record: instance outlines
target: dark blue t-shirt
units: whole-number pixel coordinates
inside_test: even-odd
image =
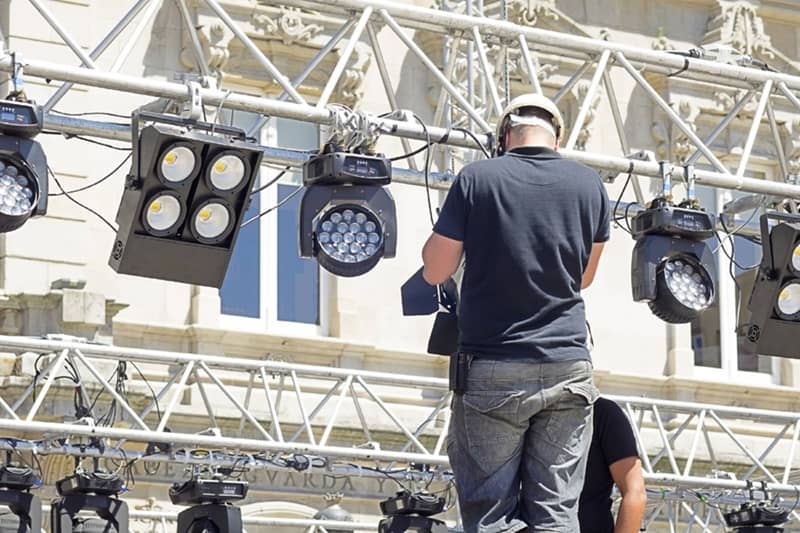
[[[464,243],[466,262],[459,306],[460,350],[480,356],[533,358],[545,362],[590,359],[586,344],[585,310],[580,291],[582,276],[587,265],[593,243],[609,239],[609,204],[607,194],[598,173],[579,163],[564,159],[555,151],[539,147],[525,147],[515,149],[498,158],[475,162],[464,167],[452,185],[433,231],[439,234]]]

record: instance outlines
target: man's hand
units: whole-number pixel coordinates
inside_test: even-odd
[[[618,513],[614,533],[637,533],[640,529],[647,499],[640,459],[637,457],[628,457],[615,462],[608,467],[614,482],[619,488],[622,498]]]
[[[459,266],[463,251],[463,242],[451,239],[443,236],[436,233],[432,233],[423,248],[422,255],[424,265],[423,276],[426,282],[432,285],[438,285],[443,283],[455,273]]]

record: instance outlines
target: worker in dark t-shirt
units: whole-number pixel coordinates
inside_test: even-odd
[[[464,533],[513,533],[521,530],[572,533],[578,531],[578,504],[591,437],[592,405],[599,394],[593,383],[591,359],[586,344],[585,307],[580,291],[592,283],[604,243],[609,237],[609,200],[598,173],[557,153],[565,123],[556,105],[541,94],[515,97],[497,121],[498,157],[465,165],[451,187],[431,235],[423,248],[424,279],[432,285],[441,284],[455,272],[465,254],[465,267],[458,308],[459,332],[459,360],[469,361],[464,388],[454,394],[447,450],[455,476]]]
[[[634,533],[640,530],[646,502],[646,494],[641,465],[632,428],[628,419],[620,408],[614,401],[601,397],[594,404],[594,431],[589,454],[584,487],[580,498],[579,511],[580,533]],[[611,508],[612,504],[611,496],[614,483],[619,489],[622,497],[615,523]]]

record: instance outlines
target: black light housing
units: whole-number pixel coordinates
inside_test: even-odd
[[[40,144],[32,139],[42,130],[42,108],[32,103],[0,100],[0,233],[10,232],[22,226],[30,217],[46,215],[48,186],[47,177],[47,160]]]
[[[127,503],[115,496],[123,489],[124,482],[117,474],[98,472],[89,473],[77,473],[60,480],[55,484],[60,496],[51,502],[51,529],[53,533],[65,533],[99,531],[106,533],[129,533],[129,513]]]
[[[800,329],[800,215],[777,213],[765,213],[760,218],[763,253],[760,266],[741,275],[742,303],[750,293],[747,306],[741,305],[739,317],[739,329],[744,335],[744,340],[757,354],[800,359],[800,345],[797,340]],[[781,221],[770,229],[769,220]]]
[[[42,509],[40,497],[30,493],[30,489],[38,485],[39,481],[31,468],[24,466],[17,466],[10,464],[0,466],[0,505],[8,508],[8,512],[0,512],[0,533],[40,533],[42,524]]]
[[[170,500],[174,504],[194,504],[178,514],[177,533],[224,533],[238,531],[242,531],[241,510],[230,502],[244,499],[248,491],[248,483],[243,481],[217,478],[211,479],[194,478],[186,482],[173,484],[169,491]]]
[[[371,270],[381,258],[394,258],[396,251],[396,213],[394,201],[386,185],[391,182],[391,163],[383,157],[333,151],[311,158],[304,166],[303,182],[306,189],[300,202],[299,217],[299,244],[301,257],[315,257],[322,267],[333,274],[345,277],[359,276]]]
[[[634,301],[645,301],[656,316],[669,323],[686,323],[694,319],[703,311],[712,305],[715,297],[713,254],[704,241],[714,234],[714,221],[708,213],[694,208],[673,206],[662,198],[658,198],[647,209],[636,215],[632,221],[633,236],[637,241],[632,254],[632,271],[631,276],[633,297]]]
[[[378,533],[401,533],[409,531],[414,531],[420,533],[445,533],[449,530],[442,520],[432,518],[433,515],[444,512],[446,500],[433,494],[402,491],[380,503],[381,510],[385,518],[379,522]]]
[[[259,146],[247,141],[244,130],[188,120],[179,117],[141,112],[133,115],[134,148],[131,172],[128,177],[117,217],[119,229],[109,261],[110,266],[120,273],[207,286],[221,287],[261,161],[262,152]]]

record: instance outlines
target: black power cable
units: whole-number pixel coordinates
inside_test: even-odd
[[[88,185],[75,189],[68,191],[57,193],[51,193],[47,196],[62,196],[68,194],[72,194],[84,191],[94,187],[107,180],[123,167],[127,161],[129,161],[132,156],[132,153],[129,153],[115,168],[101,178],[94,182]]]
[[[74,203],[85,210],[93,214],[103,222],[116,234],[118,230],[104,217],[96,211],[89,207],[72,197],[70,193],[65,190],[59,181],[50,167],[48,165],[48,171],[50,175],[64,196],[65,196]]]

